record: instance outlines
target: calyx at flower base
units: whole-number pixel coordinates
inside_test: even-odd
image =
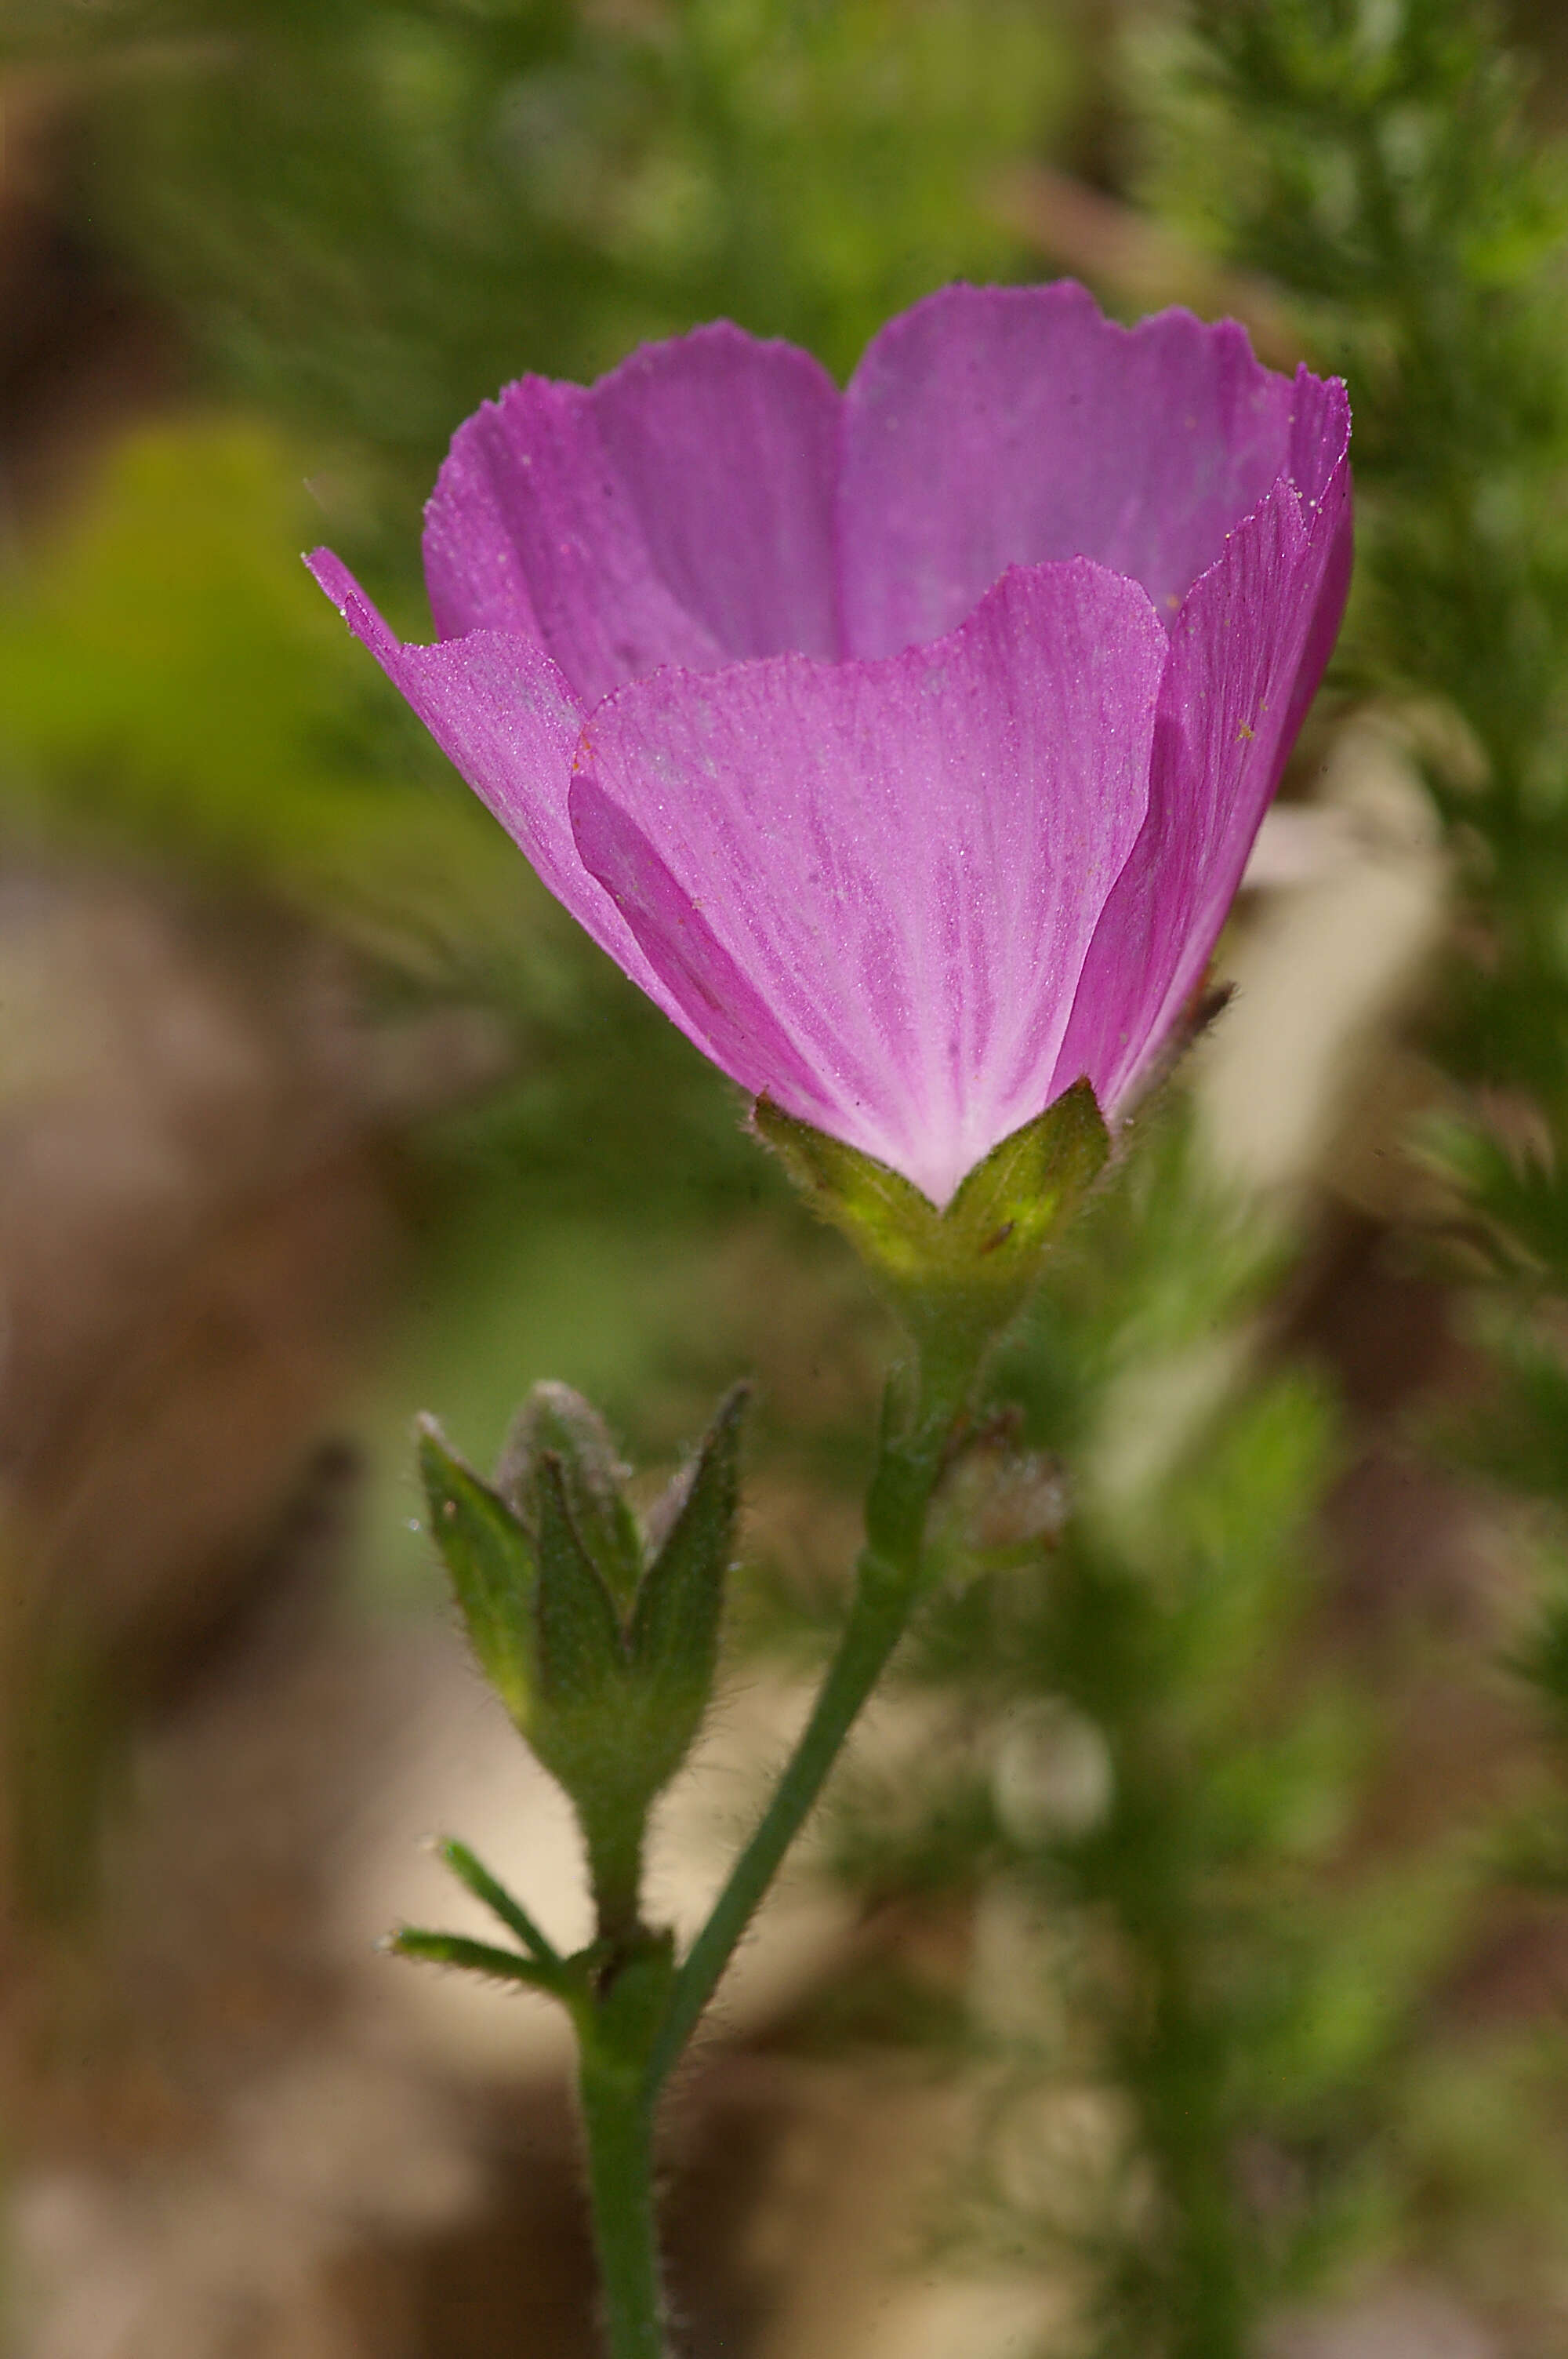
[[[847,1235],[925,1352],[969,1350],[1007,1324],[1032,1291],[1046,1252],[1107,1161],[1111,1142],[1089,1082],[1081,1079],[1037,1116],[1008,1136],[971,1169],[946,1206],[940,1209],[899,1172],[760,1098],[752,1115],[757,1133],[775,1150],[815,1212]]]

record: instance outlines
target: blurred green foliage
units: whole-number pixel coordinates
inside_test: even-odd
[[[1342,0],[1284,0],[1263,10],[1194,9],[1191,47],[1162,57],[1162,71],[1181,77],[1185,103],[1164,114],[1165,147],[1150,194],[1230,255],[1267,270],[1292,292],[1314,357],[1346,374],[1354,389],[1359,531],[1356,626],[1341,659],[1368,687],[1440,699],[1447,733],[1426,764],[1487,944],[1484,954],[1453,962],[1438,1053],[1459,1080],[1528,1093],[1561,1141],[1568,1113],[1568,522],[1559,487],[1568,453],[1568,376],[1561,323],[1568,282],[1568,160],[1534,139],[1522,114],[1528,78],[1489,9],[1422,0],[1379,10]],[[1521,1171],[1466,1172],[1468,1190],[1559,1269],[1567,1243]]]
[[[1303,321],[1321,352],[1350,375],[1356,392],[1360,590],[1346,660],[1368,689],[1417,702],[1428,786],[1444,819],[1462,904],[1455,947],[1423,1045],[1444,1084],[1424,1140],[1430,1161],[1452,1184],[1451,1224],[1495,1283],[1471,1298],[1470,1332],[1491,1353],[1491,1397],[1447,1443],[1468,1464],[1530,1499],[1541,1627],[1520,1655],[1552,1729],[1568,1708],[1568,1494],[1562,1344],[1568,1286],[1568,154],[1540,140],[1525,113],[1530,77],[1488,7],[1433,0],[1378,10],[1346,0],[1283,0],[1255,13],[1195,6],[1187,47],[1170,57],[1184,95],[1162,115],[1166,142],[1150,190],[1237,258],[1266,267],[1303,297]],[[1568,1788],[1559,1786],[1557,1855],[1568,1857]],[[1217,136],[1235,160],[1223,189],[1211,168]]]
[[[443,790],[439,758],[374,689],[351,643],[297,562],[300,545],[318,522],[287,444],[263,426],[218,419],[142,430],[112,455],[90,500],[15,573],[0,603],[0,743],[7,766],[8,823],[126,854],[151,846],[209,878],[263,877],[341,926],[361,918],[405,924],[412,956],[421,926],[449,926],[458,903],[492,936],[517,920],[526,897],[492,853],[491,833],[469,796]]]
[[[167,296],[222,383],[335,446],[351,437],[389,465],[401,498],[424,494],[456,422],[523,369],[591,377],[639,341],[725,313],[756,332],[802,340],[843,373],[886,315],[949,276],[1018,276],[1025,258],[987,212],[990,177],[1059,125],[1074,100],[1074,47],[1050,12],[1015,0],[644,0],[593,6],[565,0],[128,0],[92,13],[20,2],[0,39],[0,54],[70,56],[79,66],[90,125],[81,203],[147,284]],[[409,563],[406,509],[396,562]]]

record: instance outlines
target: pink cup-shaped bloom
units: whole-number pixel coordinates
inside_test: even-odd
[[[807,354],[719,323],[636,354],[591,388],[524,377],[460,428],[427,510],[424,559],[438,644],[401,645],[329,551],[308,560],[321,585],[560,901],[697,1047],[745,1088],[900,1170],[939,1206],[986,1152],[1086,1075],[1108,1119],[1137,1091],[1200,979],[1339,623],[1350,567],[1349,411],[1343,385],[1260,367],[1240,328],[1172,310],[1124,331],[1066,282],[1037,288],[945,288],[883,329],[842,394]]]

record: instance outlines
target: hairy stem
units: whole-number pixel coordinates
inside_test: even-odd
[[[607,2059],[586,2038],[580,2058],[579,2090],[587,2148],[594,2241],[600,2269],[609,2359],[665,2359],[665,2305],[660,2279],[654,2203],[653,2105],[642,2074],[617,2059]]]
[[[806,1728],[698,1938],[678,1972],[635,1920],[636,1856],[589,1836],[601,1941],[610,1951],[607,1978],[579,2009],[580,2090],[596,2244],[603,2286],[609,2359],[668,2359],[653,2199],[654,2116],[659,2094],[903,1630],[919,1594],[926,1511],[965,1410],[979,1359],[979,1351],[946,1357],[908,1398],[893,1386],[866,1511],[866,1538],[846,1625]]]
[[[643,1824],[637,1809],[622,1807],[581,1817],[600,1940],[617,1952],[634,1940],[640,1930]]]
[[[652,2100],[675,2066],[792,1843],[808,1815],[858,1715],[907,1625],[918,1592],[926,1510],[965,1408],[979,1353],[921,1386],[914,1409],[903,1422],[890,1412],[866,1509],[867,1545],[858,1563],[855,1590],[845,1628],[808,1721],[771,1799],[678,1973],[649,2056],[647,2087]]]

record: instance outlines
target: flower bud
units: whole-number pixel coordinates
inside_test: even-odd
[[[582,1396],[565,1384],[545,1381],[534,1386],[515,1420],[497,1470],[495,1489],[536,1539],[540,1522],[536,1491],[541,1463],[547,1455],[558,1463],[568,1512],[580,1541],[620,1610],[629,1605],[642,1571],[642,1549],[636,1525],[620,1487],[628,1471],[621,1462],[602,1418]]]
[[[739,1386],[725,1398],[690,1467],[675,1479],[658,1516],[662,1535],[645,1568],[641,1538],[620,1489],[621,1472],[602,1422],[587,1402],[565,1386],[537,1386],[519,1419],[492,1489],[450,1451],[433,1421],[421,1424],[420,1462],[435,1534],[479,1661],[538,1758],[570,1795],[587,1828],[642,1821],[652,1800],[685,1759],[708,1704],[715,1674],[724,1583],[732,1550],[739,1494],[739,1435],[746,1392]]]

